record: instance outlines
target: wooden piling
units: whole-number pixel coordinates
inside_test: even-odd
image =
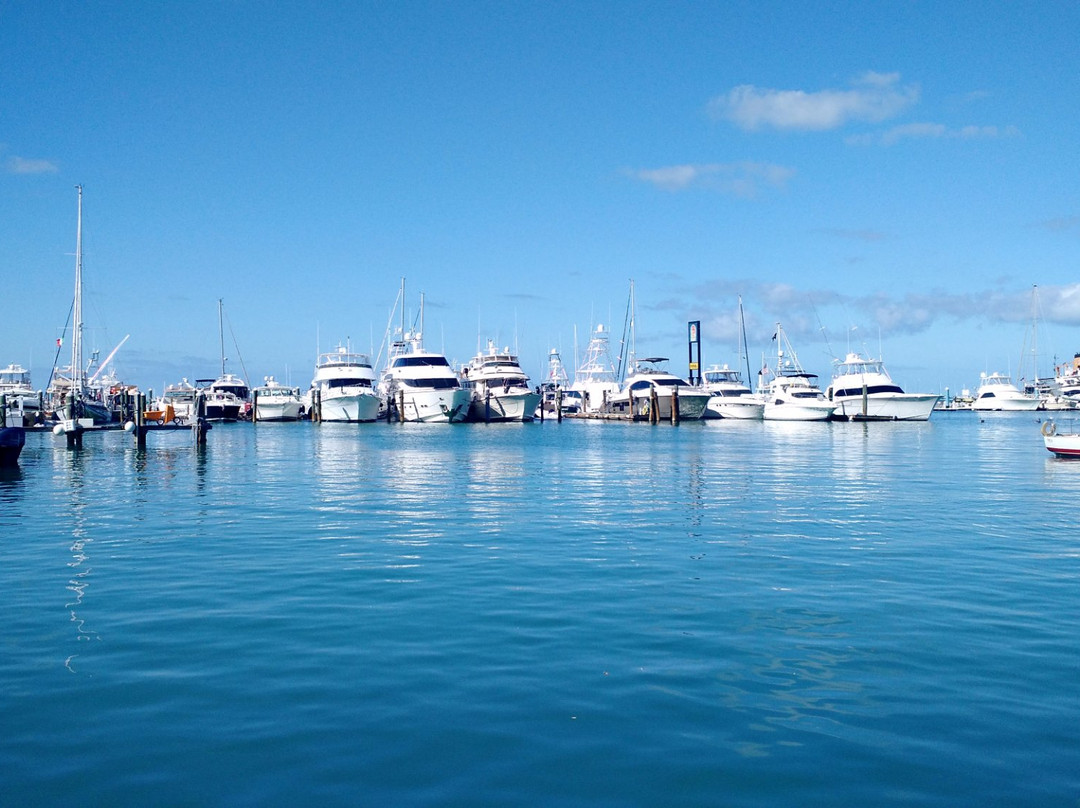
[[[251,419],[253,424],[257,422],[258,402],[258,389],[252,391],[252,400]]]
[[[659,408],[658,395],[655,387],[650,387],[650,407],[649,420],[651,424],[659,424]]]
[[[405,395],[403,389],[397,392],[398,406],[398,413],[399,423],[405,423],[405,410],[404,405]]]
[[[556,388],[555,401],[557,422],[561,423],[563,415],[562,410],[562,404],[563,392],[561,388]]]
[[[671,413],[670,418],[673,425],[679,425],[679,408],[678,385],[672,388],[671,403]]]

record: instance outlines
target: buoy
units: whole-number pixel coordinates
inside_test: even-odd
[[[54,435],[59,435],[64,434],[64,428],[62,424],[56,424],[52,430]]]
[[[129,421],[124,424],[124,430],[129,433],[133,431],[135,427],[134,421]]]

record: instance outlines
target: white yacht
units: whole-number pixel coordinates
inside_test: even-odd
[[[176,418],[181,421],[189,421],[195,416],[197,389],[184,377],[180,383],[166,386],[162,396],[154,401],[151,408],[164,411],[171,406]]]
[[[702,418],[711,396],[703,389],[694,385],[659,366],[667,361],[667,357],[649,357],[633,361],[633,369],[619,392],[608,399],[608,411],[616,414],[629,415],[636,420],[653,418],[652,407],[656,407],[655,419],[670,420],[672,416],[673,402],[677,401],[679,420],[696,420]]]
[[[541,396],[529,388],[527,375],[521,368],[517,357],[506,348],[500,352],[493,341],[488,340],[487,351],[479,353],[462,370],[463,386],[471,391],[471,400],[468,419],[479,422],[496,421],[530,421],[534,418]]]
[[[403,421],[452,423],[467,420],[472,392],[463,388],[444,355],[427,351],[423,347],[421,331],[405,333],[391,345],[389,363],[382,376],[380,387],[386,399],[391,418]]]
[[[724,418],[746,420],[762,420],[765,403],[759,396],[755,396],[750,389],[742,380],[738,371],[725,364],[712,366],[703,372],[703,387],[711,395],[704,416],[708,419]]]
[[[19,411],[28,424],[37,420],[42,407],[42,396],[31,387],[31,378],[30,371],[17,364],[10,364],[6,368],[0,369],[0,394],[5,397],[8,407]]]
[[[218,421],[234,421],[239,419],[245,407],[249,390],[245,382],[232,374],[226,373],[216,379],[196,379],[196,389],[203,393],[205,404],[205,416],[207,420]]]
[[[277,382],[273,375],[264,378],[264,384],[252,390],[254,421],[295,421],[300,419],[303,409],[303,400],[299,387],[290,387]]]
[[[333,351],[319,355],[309,395],[310,399],[308,407],[313,420],[351,422],[374,422],[378,416],[382,400],[376,389],[376,376],[369,355],[353,352],[346,346],[339,346]]]
[[[759,378],[759,390],[765,402],[763,416],[765,420],[810,421],[828,420],[834,413],[836,405],[828,401],[816,383],[817,375],[803,371],[796,354],[787,341],[779,322],[774,337],[777,343],[777,365],[770,378],[766,379],[767,368],[763,369]],[[789,351],[785,354],[785,344]]]
[[[977,391],[971,409],[978,411],[1034,411],[1039,407],[1040,401],[1039,397],[1026,395],[1013,384],[1010,375],[998,373],[987,374],[984,372],[980,374],[980,385]]]
[[[618,374],[610,353],[608,334],[602,324],[598,324],[588,344],[583,362],[576,370],[574,381],[570,389],[580,400],[581,412],[586,413],[594,413],[606,410],[608,400],[619,392]]]
[[[880,359],[872,359],[856,353],[848,353],[843,361],[836,364],[832,381],[826,391],[826,398],[838,405],[836,414],[852,420],[927,420],[941,396],[934,394],[905,393],[891,378]]]

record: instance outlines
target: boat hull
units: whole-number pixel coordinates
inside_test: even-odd
[[[302,403],[298,400],[292,401],[274,402],[264,403],[260,401],[255,405],[255,417],[257,421],[294,421],[299,420],[302,407]]]
[[[704,416],[707,419],[762,420],[764,413],[764,403],[717,396],[713,396],[709,401]]]
[[[25,443],[25,429],[21,427],[0,426],[0,466],[9,466],[16,465]]]
[[[462,388],[449,388],[432,390],[403,390],[397,394],[395,405],[401,411],[394,413],[397,419],[407,422],[438,423],[456,423],[465,421],[468,416],[471,397],[470,391]]]
[[[833,402],[838,405],[836,415],[851,420],[863,419],[874,420],[904,420],[921,421],[928,420],[940,396],[932,394],[908,394],[868,394],[865,400],[860,396],[834,398]]]
[[[1080,459],[1080,434],[1062,434],[1044,435],[1044,444],[1047,450],[1059,457],[1076,459]]]
[[[971,409],[976,411],[991,412],[1029,412],[1034,411],[1040,406],[1040,400],[1036,398],[1012,398],[997,397],[989,399],[979,399],[973,403]]]
[[[810,403],[798,403],[787,401],[776,403],[765,403],[763,414],[764,420],[777,421],[828,421],[835,411],[836,406]]]
[[[376,420],[379,414],[380,400],[378,396],[372,392],[350,393],[336,395],[328,391],[324,393],[320,401],[321,411],[321,420],[331,422],[372,422]]]
[[[477,422],[496,422],[529,421],[534,419],[541,397],[538,393],[530,392],[518,392],[503,394],[493,394],[489,397],[471,399],[469,410],[469,420]]]

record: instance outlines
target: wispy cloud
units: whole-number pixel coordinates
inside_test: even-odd
[[[999,127],[970,125],[956,128],[951,128],[943,124],[927,122],[917,122],[897,126],[883,132],[849,136],[844,141],[851,145],[880,145],[891,146],[903,140],[934,139],[975,140],[984,140],[1015,137],[1020,135],[1019,129],[1014,126]]]
[[[51,161],[42,159],[31,159],[13,155],[5,160],[5,167],[8,173],[23,175],[54,173],[58,173],[59,169],[57,165]]]
[[[877,242],[884,239],[885,235],[878,231],[862,229],[825,228],[818,231],[823,234],[854,241],[871,242]]]
[[[1026,323],[1032,319],[1032,292],[1030,287],[1015,289],[990,289],[959,293],[938,290],[927,293],[896,295],[881,293],[869,295],[846,295],[830,290],[797,288],[787,284],[763,283],[751,280],[718,280],[694,286],[689,293],[697,303],[702,319],[726,325],[738,294],[743,296],[752,317],[760,329],[774,318],[783,322],[786,330],[794,336],[818,336],[823,318],[830,319],[827,309],[842,309],[846,320],[856,320],[886,336],[922,333],[939,322],[979,324]],[[1080,283],[1058,286],[1038,286],[1039,321],[1066,326],[1080,326]]]
[[[1080,231],[1080,216],[1070,216],[1066,217],[1059,217],[1041,222],[1040,226],[1049,231],[1057,233],[1062,233],[1076,231]]]
[[[743,197],[756,197],[763,187],[782,189],[795,174],[794,169],[772,164],[743,161],[735,163],[687,164],[648,169],[633,169],[626,172],[629,176],[667,191],[675,192],[695,188],[702,188],[721,191]]]
[[[827,89],[814,91],[759,88],[752,85],[741,85],[709,102],[708,110],[714,117],[730,121],[744,130],[753,131],[765,128],[818,131],[836,129],[852,121],[876,123],[892,118],[918,102],[920,93],[917,85],[899,86],[900,74],[868,72],[853,83],[851,89]]]

